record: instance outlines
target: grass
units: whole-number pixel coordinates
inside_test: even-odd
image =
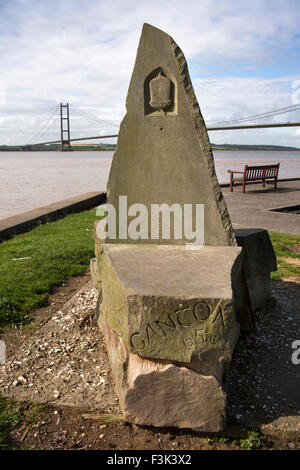
[[[262,446],[263,442],[263,440],[258,432],[252,431],[251,431],[248,436],[247,439],[241,439],[240,442],[241,447],[243,447],[249,449],[258,449]]]
[[[298,260],[300,260],[300,240],[300,236],[270,232],[269,233],[272,242],[277,259],[278,266],[278,270],[272,273],[271,274],[271,279],[275,280],[279,280],[283,278],[294,277],[300,277],[300,261],[298,267],[296,264],[292,264],[289,259]]]
[[[37,423],[40,420],[41,416],[41,412],[47,409],[48,405],[47,403],[44,403],[40,404],[34,404],[28,409],[24,411],[22,417],[26,425],[33,425]]]
[[[6,325],[13,326],[30,323],[29,311],[33,308],[47,305],[49,294],[53,287],[60,285],[69,277],[82,274],[88,267],[90,259],[93,255],[93,224],[96,218],[96,209],[68,215],[68,216],[55,222],[40,225],[28,233],[19,235],[12,239],[0,244],[0,327]]]
[[[9,432],[15,428],[19,424],[21,416],[20,410],[14,404],[12,400],[4,400],[0,394],[0,450],[9,448],[8,440]]]
[[[229,446],[236,446],[237,448],[256,449],[260,449],[264,444],[264,439],[259,432],[252,430],[254,431],[248,431],[247,437],[238,439],[233,439],[225,436],[221,437],[206,437],[205,441],[208,445],[212,446],[212,449],[216,449],[217,443],[226,444]]]

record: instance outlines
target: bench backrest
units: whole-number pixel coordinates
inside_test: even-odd
[[[264,179],[269,178],[274,178],[278,176],[278,174],[280,163],[279,163],[275,165],[265,165],[251,166],[245,165],[244,174],[245,179],[248,180]]]

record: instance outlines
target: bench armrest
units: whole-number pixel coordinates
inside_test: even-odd
[[[244,174],[244,171],[239,171],[227,170],[228,174],[229,173],[235,174],[234,173]]]

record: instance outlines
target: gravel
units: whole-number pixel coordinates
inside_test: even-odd
[[[114,393],[104,341],[103,337],[97,326],[92,323],[97,301],[98,293],[89,280],[53,317],[22,344],[20,349],[5,364],[0,366],[0,390],[3,395],[11,397],[19,401],[28,401],[38,403],[52,403],[58,405],[81,407],[87,409],[98,409],[108,412],[118,411],[117,399]]]
[[[0,366],[0,392],[19,401],[28,401],[36,403],[49,403],[62,406],[68,406],[101,411],[105,413],[120,413],[118,401],[114,392],[104,339],[98,327],[93,322],[98,293],[90,280],[46,323],[22,344],[20,348],[6,363]],[[296,282],[272,281],[272,293],[277,305],[270,310],[258,311],[255,315],[257,332],[241,336],[235,350],[227,383],[228,399],[228,423],[250,427],[270,423],[281,417],[297,417],[296,425],[300,427],[300,366],[292,363],[292,342],[300,339],[300,284]],[[283,426],[289,426],[287,420]]]

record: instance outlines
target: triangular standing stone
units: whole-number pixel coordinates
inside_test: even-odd
[[[140,41],[135,65],[126,102],[127,112],[121,124],[117,147],[113,160],[108,183],[108,200],[117,210],[117,224],[118,214],[119,196],[127,196],[127,206],[137,203],[145,204],[150,215],[150,204],[171,204],[204,204],[204,245],[237,245],[225,201],[217,180],[212,152],[207,132],[191,82],[186,61],[182,52],[172,38],[160,30],[145,23]],[[161,238],[157,240],[129,240],[120,240],[117,235],[117,240],[106,240],[118,243],[141,243],[182,244],[187,240],[177,240],[172,237],[167,241]]]

